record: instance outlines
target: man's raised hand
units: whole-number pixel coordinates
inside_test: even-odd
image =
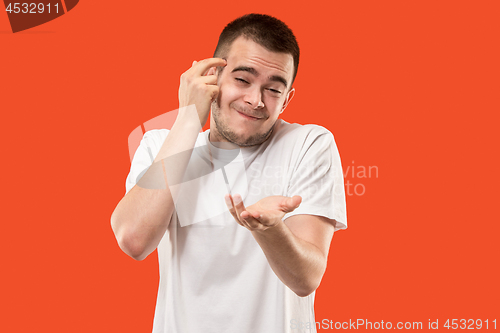
[[[219,93],[219,88],[217,85],[216,67],[222,67],[226,65],[226,60],[219,58],[208,58],[198,62],[194,61],[191,67],[180,76],[179,97],[179,108],[194,104],[196,107],[202,128],[204,126],[208,118],[211,104],[217,97]]]

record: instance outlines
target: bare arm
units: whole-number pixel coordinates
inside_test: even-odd
[[[327,218],[313,215],[295,215],[282,222],[282,217],[288,212],[292,211],[300,205],[301,199],[298,195],[292,198],[277,196],[267,197],[246,209],[238,195],[233,196],[234,209],[228,200],[228,206],[231,213],[238,223],[250,230],[262,249],[271,267],[280,280],[299,296],[304,297],[316,290],[320,283],[326,268],[329,247],[334,232],[334,228]]]
[[[173,185],[180,183],[182,179],[199,132],[202,126],[207,120],[211,102],[215,99],[219,92],[216,75],[206,75],[210,68],[225,65],[225,60],[216,58],[193,62],[192,67],[182,75],[179,90],[179,113],[173,126],[155,159],[153,164],[134,187],[126,194],[118,204],[111,216],[111,226],[120,247],[125,253],[137,260],[144,260],[158,245],[169,225],[174,209],[174,199],[176,195],[176,187],[169,186],[169,183]],[[152,183],[156,186],[147,186]]]
[[[280,223],[267,231],[252,231],[252,233],[264,252],[272,269],[280,279],[284,283],[299,296],[307,296],[317,289],[321,281],[327,265],[327,260],[330,242],[333,236],[334,227],[331,223],[327,222],[325,217],[310,215],[295,215]],[[307,232],[312,239],[294,229],[290,224],[300,229],[307,229]],[[319,240],[313,241],[314,237]]]

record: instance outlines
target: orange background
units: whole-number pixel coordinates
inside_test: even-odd
[[[326,2],[256,1],[246,5],[230,1],[100,1],[82,0],[71,12],[41,26],[12,35],[5,11],[0,13],[0,92],[2,156],[1,171],[3,179],[1,249],[2,256],[0,332],[151,332],[158,280],[156,252],[140,263],[128,257],[118,248],[108,220],[125,191],[125,180],[130,167],[127,143],[128,134],[141,123],[176,107],[179,76],[196,60],[211,57],[221,29],[231,20],[250,11],[275,15],[293,28],[302,50],[294,100],[282,116],[289,122],[321,124],[334,133],[345,171],[347,166],[377,166],[379,177],[363,178],[347,176],[352,184],[364,184],[365,194],[347,196],[348,229],[334,234],[327,271],[316,296],[316,320],[422,321],[425,328],[429,319],[486,319],[499,321],[499,216],[497,212],[499,176],[498,167],[500,92],[500,6],[498,1],[346,1]]]

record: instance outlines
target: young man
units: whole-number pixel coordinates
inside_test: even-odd
[[[195,62],[180,78],[178,115],[171,130],[154,130],[146,132],[134,157],[126,185],[127,193],[117,206],[111,218],[111,224],[120,248],[134,259],[141,260],[157,248],[160,268],[160,280],[153,332],[274,332],[315,332],[314,309],[314,292],[319,285],[326,268],[329,247],[334,231],[347,228],[343,180],[340,159],[332,134],[321,126],[290,124],[278,118],[293,97],[294,91],[292,87],[298,68],[299,49],[293,33],[283,22],[267,15],[251,14],[237,19],[226,26],[221,35],[213,58]],[[210,130],[199,133],[211,110]]]

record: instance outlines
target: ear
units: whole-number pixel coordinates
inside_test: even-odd
[[[295,94],[295,88],[292,88],[288,93],[286,99],[282,108],[280,112],[280,114],[284,111],[287,106],[294,96]]]

